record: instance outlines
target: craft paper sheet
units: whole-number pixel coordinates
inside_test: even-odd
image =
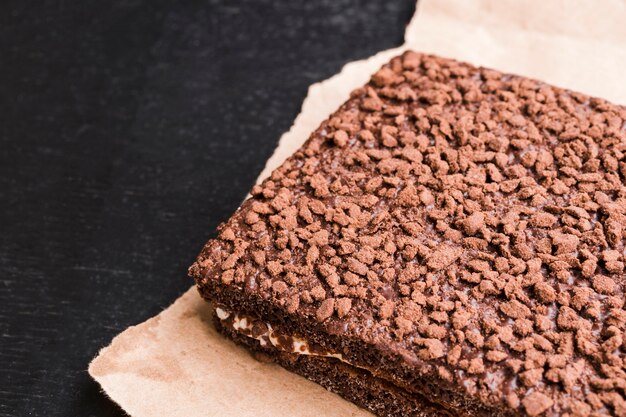
[[[290,130],[281,137],[278,147],[259,177],[259,182],[301,145],[316,127],[348,98],[350,91],[365,83],[378,68],[392,57],[407,49],[436,54],[542,80],[626,105],[626,14],[626,0],[420,0],[416,13],[406,31],[404,45],[378,54],[368,59],[347,64],[339,74],[310,87],[301,111]],[[367,412],[314,384],[275,365],[257,362],[244,350],[218,334],[212,326],[210,308],[192,287],[165,311],[141,324],[129,328],[115,338],[90,364],[89,372],[107,394],[133,417],[241,417],[246,416],[265,417],[372,416]]]

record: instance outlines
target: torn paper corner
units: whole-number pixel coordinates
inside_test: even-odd
[[[626,69],[626,2],[619,0],[581,0],[527,1],[522,8],[518,0],[420,0],[416,14],[407,28],[404,45],[346,65],[339,74],[311,86],[300,113],[289,131],[283,135],[277,148],[259,178],[264,178],[303,143],[313,130],[348,98],[350,91],[365,83],[373,72],[392,57],[407,49],[436,54],[539,79],[619,103],[626,103],[626,83],[621,82]],[[211,309],[192,288],[161,314],[118,335],[109,346],[103,349],[90,365],[89,372],[108,395],[133,417],[277,416],[372,416],[319,386],[276,366],[257,362],[245,351],[219,335],[211,324]]]
[[[127,330],[115,338],[109,347],[103,349],[89,367],[89,372],[101,385],[104,391],[133,417],[178,416],[192,417],[197,416],[254,416],[267,417],[281,415],[300,417],[312,417],[322,415],[334,417],[346,416],[365,417],[372,415],[314,384],[273,364],[260,363],[253,359],[248,352],[217,334],[211,322],[211,306],[199,297],[196,288],[191,288],[170,307],[157,316]]]

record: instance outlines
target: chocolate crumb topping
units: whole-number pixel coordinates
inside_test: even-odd
[[[220,297],[219,287],[274,305],[289,318],[380,350],[385,355],[400,355],[417,375],[424,375],[469,400],[455,406],[468,415],[480,415],[471,408],[480,403],[500,415],[555,416],[626,416],[626,379],[624,283],[626,216],[626,108],[536,81],[438,57],[408,52],[391,60],[311,135],[308,141],[265,180],[207,244],[190,271],[206,299]],[[404,383],[403,376],[391,376]]]

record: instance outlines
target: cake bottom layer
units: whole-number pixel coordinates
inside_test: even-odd
[[[217,329],[226,336],[250,350],[257,359],[271,361],[322,386],[361,407],[367,409],[379,417],[396,417],[400,416],[411,417],[454,417],[449,411],[418,396],[373,375],[365,370],[357,368],[333,358],[295,354],[283,352],[271,346],[262,346],[258,340],[242,334],[230,327],[224,326],[221,320],[216,317],[214,321]]]

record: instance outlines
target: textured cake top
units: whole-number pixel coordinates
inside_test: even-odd
[[[626,219],[626,109],[539,82],[445,59],[408,52],[383,67],[313,134],[306,144],[259,186],[253,187],[252,196],[220,230],[218,238],[209,242],[191,270],[201,285],[209,279],[250,291],[281,306],[285,312],[322,322],[329,328],[414,358],[423,368],[478,399],[534,416],[626,415],[626,354],[624,295],[624,250]]]

